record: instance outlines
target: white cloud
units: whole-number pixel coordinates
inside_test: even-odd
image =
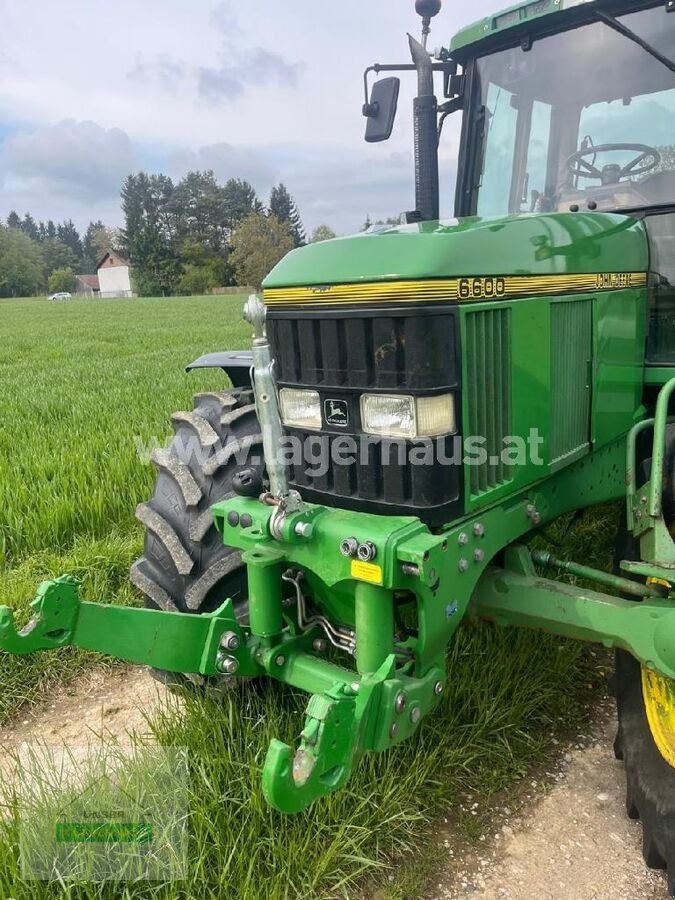
[[[404,76],[399,118],[391,144],[373,149],[363,145],[362,71],[371,62],[408,62],[406,31],[420,28],[413,1],[344,0],[339,4],[307,4],[305,0],[259,0],[254,4],[205,0],[118,0],[113,9],[101,0],[68,0],[55,16],[48,0],[24,0],[20,3],[0,2],[0,31],[11,60],[0,59],[0,135],[11,132],[0,147],[0,176],[3,180],[3,207],[16,204],[37,214],[46,209],[54,216],[118,217],[115,194],[124,175],[141,165],[179,173],[188,167],[213,168],[222,179],[234,175],[249,179],[264,197],[271,183],[283,179],[297,198],[309,227],[324,219],[342,231],[358,226],[366,216],[390,215],[413,206],[411,105],[415,78]],[[448,1],[434,24],[433,44],[447,43],[457,27],[493,10],[494,0],[474,0],[470,8]],[[444,164],[443,185],[450,182],[454,165],[450,159]],[[447,123],[450,146],[457,123]]]
[[[0,151],[0,176],[4,182],[17,183],[78,200],[91,201],[105,200],[119,195],[121,180],[137,166],[137,158],[128,135],[120,129],[104,129],[92,121],[80,122],[65,120],[57,124],[29,131],[17,131],[6,139]]]

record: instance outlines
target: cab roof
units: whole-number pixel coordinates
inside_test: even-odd
[[[497,37],[508,31],[533,20],[560,13],[583,4],[601,3],[603,0],[530,0],[530,2],[517,4],[479,21],[459,31],[452,40],[450,47],[451,54],[458,53],[472,45],[490,38]]]

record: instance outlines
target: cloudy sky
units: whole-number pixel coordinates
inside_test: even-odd
[[[222,181],[232,176],[248,178],[265,199],[272,184],[283,180],[295,196],[308,229],[325,221],[341,233],[359,228],[367,215],[379,219],[412,208],[411,115],[412,79],[407,75],[395,133],[390,143],[369,147],[363,143],[364,120],[361,116],[363,68],[374,62],[408,62],[406,31],[420,31],[413,0],[348,0],[312,3],[302,0],[258,0],[254,3],[229,0],[119,0],[113,5],[97,0],[0,0],[0,218],[13,208],[40,218],[73,218],[80,226],[97,217],[112,225],[120,225],[119,188],[126,174],[142,169],[165,172],[177,178],[192,168],[213,169]],[[495,10],[496,0],[445,0],[429,44],[447,44],[456,29]],[[442,174],[444,214],[451,214],[451,188],[454,182],[457,123],[450,121],[444,141]]]

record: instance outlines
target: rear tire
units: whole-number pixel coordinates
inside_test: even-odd
[[[174,413],[172,420],[175,435],[169,447],[155,451],[151,459],[158,473],[152,499],[138,506],[136,516],[146,528],[144,555],[131,567],[131,580],[144,596],[146,607],[195,614],[213,612],[229,597],[233,601],[238,618],[245,621],[247,592],[246,573],[239,550],[224,545],[217,531],[210,511],[213,504],[231,496],[233,476],[242,468],[263,468],[262,439],[251,390],[236,389],[229,391],[195,395],[193,411]],[[186,677],[192,682],[231,683],[232,679],[206,679],[191,675]],[[184,679],[172,673],[159,673],[164,680],[180,683]]]
[[[667,870],[668,892],[675,897],[675,767],[669,763],[659,750],[650,726],[643,688],[643,670],[639,662],[627,652],[618,649],[616,653],[615,686],[619,726],[614,746],[615,756],[624,762],[626,777],[626,810],[630,819],[641,819],[643,830],[643,857],[648,868]],[[666,522],[671,526],[675,518],[675,459],[673,454],[675,443],[673,430],[669,427],[668,442],[664,470],[663,505]],[[619,569],[620,559],[640,560],[639,544],[628,531],[624,514],[618,535],[615,570],[626,578],[626,573]],[[650,459],[641,466],[642,483],[646,482],[651,469]]]

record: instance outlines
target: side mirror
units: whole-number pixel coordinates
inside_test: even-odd
[[[368,119],[365,140],[370,143],[380,142],[388,140],[391,136],[396,115],[400,88],[400,78],[390,77],[375,82],[372,89],[370,100],[363,108],[363,114]]]

